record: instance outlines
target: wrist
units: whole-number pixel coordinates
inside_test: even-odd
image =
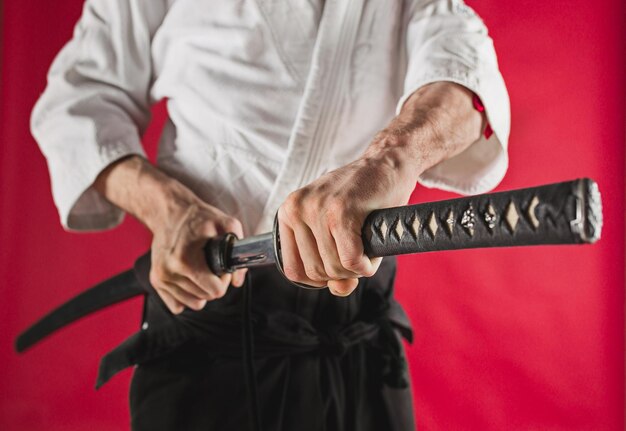
[[[414,186],[420,174],[426,169],[425,158],[426,154],[420,152],[418,148],[415,144],[415,139],[424,139],[416,137],[417,132],[400,131],[396,129],[391,129],[387,128],[379,133],[363,155],[362,159],[368,164],[385,170],[391,174],[396,175],[401,182],[410,184]]]
[[[200,205],[200,199],[188,188],[176,180],[153,168],[155,172],[145,173],[140,180],[141,185],[138,189],[142,195],[137,201],[135,216],[143,223],[154,233],[161,230],[163,226],[181,218],[190,209],[188,208]]]
[[[95,188],[112,203],[135,217],[154,233],[160,226],[178,216],[192,205],[199,203],[199,198],[189,189],[178,181],[161,171],[144,158],[137,156],[130,156],[114,163],[108,167],[99,175],[94,184]]]
[[[407,99],[401,111],[379,135],[374,141],[368,151],[374,154],[381,152],[387,154],[387,158],[394,160],[396,167],[401,169],[406,176],[417,178],[422,172],[443,161],[460,153],[481,137],[484,121],[484,113],[477,110],[474,106],[474,93],[461,85],[449,82],[436,82],[420,88]]]
[[[162,230],[163,226],[170,225],[189,214],[191,209],[203,206],[204,202],[188,187],[149,163],[145,162],[137,177],[136,195],[134,199],[135,205],[131,213],[143,223],[153,234]]]

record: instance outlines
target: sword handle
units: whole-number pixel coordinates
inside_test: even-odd
[[[602,226],[602,206],[598,186],[592,179],[584,178],[571,181],[536,187],[387,209],[376,210],[367,217],[362,231],[366,254],[371,257],[444,250],[531,245],[592,243],[599,239]]]
[[[207,242],[204,247],[205,259],[209,268],[213,274],[220,276],[226,273],[232,273],[233,270],[228,263],[232,250],[234,244],[237,239],[236,235],[232,233],[225,233],[227,234],[211,238]]]
[[[362,229],[362,237],[366,254],[372,257],[457,249],[555,244],[569,244],[592,243],[599,239],[602,226],[602,208],[600,194],[596,183],[590,179],[584,178],[571,181],[542,186],[393,208],[377,210],[369,214]],[[275,223],[274,232],[238,241],[232,233],[210,239],[205,247],[206,260],[212,272],[220,275],[238,268],[276,264],[282,272],[278,229]]]

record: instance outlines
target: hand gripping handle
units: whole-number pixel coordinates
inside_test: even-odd
[[[602,225],[602,210],[600,194],[596,183],[590,179],[584,178],[571,181],[536,187],[395,208],[376,210],[367,217],[362,232],[366,254],[371,257],[444,250],[550,244],[566,244],[593,243],[600,237]]]
[[[226,234],[211,238],[207,242],[204,248],[205,259],[209,268],[214,275],[221,276],[224,274],[233,272],[233,269],[227,264],[234,244],[237,239],[236,235],[232,233],[226,233]]]

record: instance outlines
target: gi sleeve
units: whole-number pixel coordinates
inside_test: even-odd
[[[467,194],[483,193],[495,187],[502,180],[508,165],[507,146],[510,129],[510,111],[508,95],[503,79],[499,71],[493,43],[482,20],[461,0],[409,1],[407,32],[407,71],[404,84],[404,93],[398,104],[397,110],[398,114],[404,103],[415,90],[426,84],[438,81],[448,81],[458,83],[473,91],[482,101],[490,125],[494,133],[488,139],[483,136],[460,154],[436,165],[423,173],[418,180],[422,185]]]
[[[150,47],[152,37],[165,13],[165,1],[147,0],[87,0],[80,19],[74,30],[73,36],[56,57],[48,73],[47,87],[35,105],[31,118],[31,130],[47,161],[50,173],[53,196],[63,226],[69,230],[98,230],[114,227],[123,220],[123,212],[103,198],[92,186],[97,175],[112,162],[132,154],[145,156],[139,139],[150,120],[150,99],[149,94],[152,78]]]

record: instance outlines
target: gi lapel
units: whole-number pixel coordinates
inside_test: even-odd
[[[311,60],[323,8],[323,0],[291,0],[287,1],[281,0],[256,0],[257,5],[272,37],[274,45],[283,63],[292,77],[298,84],[300,88],[304,87],[310,68]]]
[[[351,55],[356,37],[364,0],[326,0],[319,27],[304,91],[289,142],[286,156],[265,208],[261,222],[255,231],[258,233],[271,230],[274,215],[289,193],[311,182],[323,173],[325,155],[334,138],[342,102],[350,69]]]

